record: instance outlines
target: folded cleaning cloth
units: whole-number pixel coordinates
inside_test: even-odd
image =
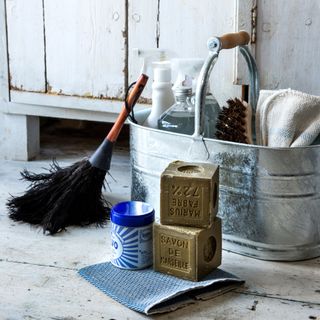
[[[256,137],[258,145],[274,147],[295,147],[311,145],[320,134],[320,97],[289,89],[283,90],[261,90],[259,97],[256,114]]]
[[[151,314],[172,311],[200,299],[205,300],[221,294],[233,289],[238,285],[244,283],[244,281],[231,274],[219,269],[217,269],[203,279],[202,281],[196,282],[185,280],[153,271],[151,268],[147,269],[134,271],[116,268],[109,262],[94,265],[83,268],[79,270],[79,274],[88,281],[113,299],[134,310],[148,315]]]

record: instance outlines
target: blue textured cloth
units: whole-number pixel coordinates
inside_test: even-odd
[[[88,281],[113,299],[134,310],[147,314],[171,311],[193,302],[197,299],[205,299],[227,291],[233,289],[235,285],[243,283],[244,281],[231,274],[219,269],[217,269],[203,279],[202,281],[196,282],[185,280],[172,276],[153,271],[151,268],[147,269],[134,271],[121,269],[114,266],[109,262],[86,267],[79,270],[79,274]]]

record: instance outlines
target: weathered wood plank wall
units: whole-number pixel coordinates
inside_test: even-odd
[[[260,72],[262,88],[273,89],[287,88],[289,87],[313,94],[320,95],[320,79],[319,75],[320,69],[319,65],[320,57],[320,44],[319,39],[320,21],[319,17],[320,13],[320,2],[317,0],[308,1],[300,0],[289,1],[283,0],[258,0],[258,16],[256,57]]]
[[[133,52],[132,48],[167,48],[177,57],[200,57],[205,58],[207,54],[206,41],[211,36],[234,31],[236,27],[235,8],[237,1],[226,2],[200,0],[196,2],[178,0],[173,2],[168,0],[151,1],[125,0],[120,1],[86,0],[72,0],[65,2],[50,0],[6,0],[7,6],[11,84],[12,90],[50,93],[73,96],[101,98],[122,98],[127,83],[135,80],[143,63]],[[234,81],[234,50],[224,52],[215,67],[212,79],[212,89],[223,102],[232,95],[240,95],[240,88],[232,85]],[[151,98],[151,80],[147,89],[144,93],[145,98]]]
[[[208,38],[230,32],[234,32],[235,28],[235,7],[236,1],[211,1],[203,0],[191,1],[177,0],[173,1],[167,0],[160,0],[160,32],[159,47],[170,48],[181,57],[191,57],[206,58],[208,54],[208,50],[206,45]],[[242,90],[237,86],[233,86],[234,54],[234,50],[224,50],[221,53],[212,73],[211,80],[211,90],[222,105],[227,99],[233,96],[240,96]]]
[[[142,64],[142,60],[138,56],[133,50],[134,48],[147,49],[152,49],[157,48],[158,18],[158,1],[142,0],[129,0],[128,5],[128,58],[129,82],[134,82],[140,72]],[[149,81],[141,97],[149,99],[151,96],[151,81]]]
[[[239,26],[243,29],[250,31],[250,20],[252,0],[223,2],[215,1],[200,0],[196,2],[179,0],[173,1],[168,0],[150,1],[129,0],[129,75],[131,82],[139,71],[142,63],[132,51],[133,48],[157,48],[168,49],[174,57],[187,57],[206,58],[208,51],[206,45],[207,39],[210,37],[237,30]],[[244,64],[244,60],[235,60],[235,50],[229,50],[222,53],[213,71],[211,82],[212,91],[221,103],[232,96],[240,96],[241,92],[241,87],[232,85],[237,83],[237,77],[245,78],[247,71],[245,66],[240,68],[241,70],[237,72],[234,70],[239,68],[238,64]],[[246,8],[250,8],[247,16],[242,16],[241,24],[238,25],[237,12],[236,7],[240,7],[242,13]],[[144,97],[151,98],[151,84],[144,92]],[[238,81],[238,83],[245,83],[245,81]]]
[[[49,91],[70,95],[89,96],[108,98],[122,98],[124,87],[125,52],[125,2],[116,0],[109,1],[99,0],[72,0],[66,1],[44,0],[46,44],[47,78]]]
[[[43,9],[41,0],[30,0],[26,1],[20,0],[7,0],[6,4],[8,39],[9,65],[11,88],[20,90],[45,92],[45,69],[43,19]]]
[[[68,95],[83,97],[108,98],[121,98],[128,82],[133,81],[137,76],[141,67],[141,62],[133,52],[132,48],[168,48],[179,57],[206,57],[207,53],[206,42],[209,37],[241,29],[252,31],[252,8],[257,4],[256,44],[252,45],[252,50],[256,55],[257,62],[261,77],[261,87],[271,89],[290,87],[315,94],[320,94],[318,67],[320,54],[317,30],[320,26],[320,2],[315,0],[309,1],[307,7],[304,0],[287,1],[283,0],[237,0],[224,2],[203,0],[192,1],[178,0],[173,1],[167,0],[109,0],[70,0],[66,2],[51,0],[5,0],[7,18],[10,83],[14,92],[23,91],[56,93],[61,96]],[[240,86],[232,85],[248,83],[246,67],[242,58],[233,49],[221,53],[211,79],[211,88],[221,105],[229,96],[240,96]],[[151,80],[148,88],[144,93],[144,97],[151,98]],[[61,104],[56,98],[55,104]]]

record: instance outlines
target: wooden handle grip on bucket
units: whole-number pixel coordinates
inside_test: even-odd
[[[127,101],[129,108],[129,112],[131,111],[134,105],[140,96],[148,80],[148,76],[144,75],[146,74],[141,74],[134,86],[128,97]],[[115,142],[128,115],[128,112],[124,104],[120,113],[118,117],[110,131],[106,139],[112,142]]]
[[[245,31],[240,31],[236,33],[229,33],[225,34],[220,37],[219,38],[221,42],[221,49],[229,49],[234,48],[240,45],[245,45],[249,43],[250,39],[250,35]]]

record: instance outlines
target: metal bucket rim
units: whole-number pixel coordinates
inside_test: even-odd
[[[261,149],[279,152],[285,151],[288,152],[297,152],[298,150],[315,149],[319,150],[319,154],[320,152],[320,145],[313,145],[297,147],[272,147],[257,145],[239,143],[209,138],[204,138],[201,136],[200,140],[208,141],[212,141],[219,144],[224,145],[232,145],[246,149]],[[196,138],[191,135],[189,135],[178,133],[166,131],[148,127],[146,127],[140,124],[132,122],[129,118],[128,120],[129,124],[139,129],[151,131],[160,132],[161,134],[176,135],[187,137],[191,139],[199,140],[199,138]],[[145,110],[140,110],[135,113],[137,115],[142,114],[140,113],[145,112],[146,108]]]

